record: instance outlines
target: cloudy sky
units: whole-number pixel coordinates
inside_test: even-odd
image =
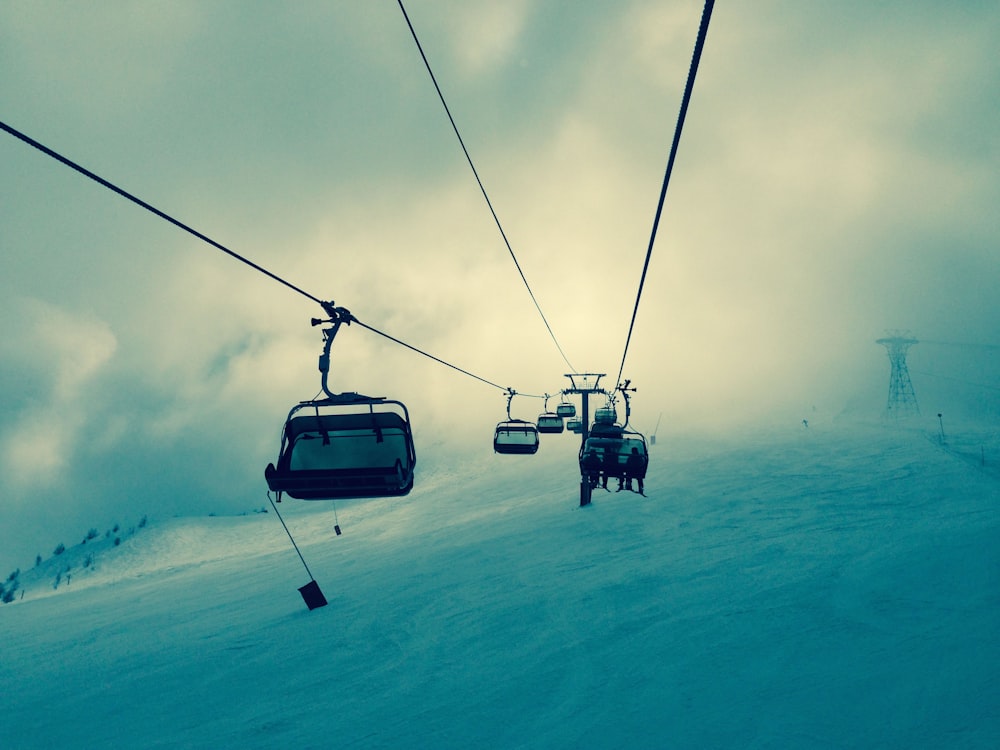
[[[882,408],[889,361],[873,340],[895,329],[920,338],[909,359],[923,411],[995,409],[999,396],[1000,238],[1000,6],[993,2],[775,2],[720,2],[715,8],[624,371],[636,387],[632,424],[650,433],[662,414],[661,432]],[[128,2],[124,3],[0,2],[0,119],[314,295],[346,307],[362,322],[493,382],[530,394],[557,393],[569,370],[528,295],[471,173],[396,2]],[[23,565],[93,527],[153,514],[241,512],[265,504],[263,467],[274,455],[287,408],[318,391],[316,304],[115,195],[4,132],[0,134],[0,563]],[[523,271],[573,369],[617,376],[702,6],[691,0],[613,2],[409,0],[407,10]],[[489,451],[493,424],[504,415],[504,393],[358,327],[344,328],[334,345],[331,387],[399,398],[411,408],[423,465],[445,465],[471,444]],[[543,407],[537,399],[518,398],[512,414],[530,418]]]

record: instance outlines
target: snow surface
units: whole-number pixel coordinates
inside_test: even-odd
[[[332,505],[288,500],[280,508],[331,605],[309,612],[296,589],[310,580],[274,514],[152,520],[116,545],[102,536],[20,573],[24,597],[0,608],[0,748],[60,748],[1000,748],[1000,481],[997,433],[970,431],[941,440],[931,432],[853,424],[811,425],[807,428],[721,439],[663,436],[652,449],[646,496],[598,491],[590,508],[578,508],[574,438],[547,435],[537,456],[481,456],[459,467],[431,458],[408,498],[343,502],[335,510],[343,535],[335,536]],[[70,566],[71,580],[53,588],[54,576]]]

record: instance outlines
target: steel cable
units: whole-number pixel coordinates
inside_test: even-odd
[[[0,120],[0,128],[27,144],[159,217],[276,281],[327,309],[327,303],[241,255],[114,184]],[[366,329],[450,368],[501,390],[508,390],[507,388],[447,362],[420,349],[360,321],[352,315],[351,320]]]
[[[505,245],[530,296],[547,330],[562,358],[571,370],[575,371],[559,343],[530,286],[513,250],[471,157],[445,99],[442,91],[404,6],[402,0],[397,0],[402,13],[436,91],[463,152]]]
[[[715,0],[706,0],[684,92],[661,190],[654,218],[651,234],[639,283],[634,307],[623,353],[620,368],[616,382],[620,384],[641,298],[667,190],[675,160],[688,107]]]

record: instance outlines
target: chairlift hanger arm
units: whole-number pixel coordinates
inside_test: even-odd
[[[32,138],[0,120],[0,129],[73,170],[202,241],[312,301],[318,303],[330,317],[329,321],[314,319],[313,325],[334,321],[339,318],[341,322],[352,322],[395,343],[463,374],[502,390],[502,386],[444,360],[388,334],[355,318],[343,308],[335,308],[332,302],[326,302],[261,266],[255,263],[177,219]]]
[[[333,301],[319,303],[330,317],[327,319],[311,318],[311,325],[315,326],[330,323],[333,327],[323,329],[324,348],[319,360],[319,369],[321,373],[321,387],[326,396],[331,399],[337,397],[328,388],[328,378],[330,366],[330,352],[333,341],[343,322],[349,324],[356,319],[346,308],[336,307]]]
[[[635,387],[629,388],[631,381],[630,379],[626,379],[623,383],[617,386],[616,390],[621,392],[624,398],[626,408],[624,425],[628,426],[630,418],[630,401],[629,394],[630,392],[634,393],[637,389]]]
[[[508,421],[512,421],[511,411],[510,413],[512,399],[516,395],[516,391],[512,388],[508,387],[507,390],[508,396],[507,401],[506,410]]]

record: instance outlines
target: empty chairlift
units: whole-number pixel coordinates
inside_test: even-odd
[[[508,389],[507,415],[508,419],[497,424],[494,433],[493,445],[495,453],[506,454],[518,454],[523,455],[536,453],[539,446],[538,430],[534,424],[525,420],[512,418],[510,412],[510,404],[515,393],[512,389]]]
[[[327,385],[330,345],[341,323],[352,319],[348,311],[324,302],[324,308],[332,319],[313,323],[334,323],[333,327],[324,331],[324,349],[320,361],[324,398],[300,402],[290,410],[282,430],[280,450],[276,462],[266,466],[265,476],[269,489],[277,493],[279,502],[283,493],[302,500],[324,500],[400,496],[408,494],[413,487],[416,458],[408,411],[402,402],[380,397],[370,397],[351,392],[339,394],[331,393]]]
[[[589,432],[593,437],[621,438],[623,430],[623,426],[616,424],[617,413],[613,404],[609,402],[608,404],[595,410],[594,420]]]
[[[609,403],[606,406],[596,409],[594,417],[594,423],[598,425],[614,425],[617,419],[617,414],[614,405]]]
[[[558,434],[564,432],[564,426],[563,417],[556,412],[550,412],[548,409],[548,401],[549,397],[546,393],[545,400],[545,411],[539,415],[536,423],[538,431],[545,434]]]
[[[564,423],[563,418],[556,413],[546,412],[539,415],[537,422],[537,429],[539,433],[554,434],[562,433],[564,430]]]
[[[294,498],[306,500],[400,496],[408,494],[413,486],[416,459],[408,413],[402,402],[351,394],[341,394],[324,400],[303,402],[292,409],[284,427],[278,462],[267,467],[265,477],[271,490],[285,493]]]
[[[564,398],[557,406],[556,412],[560,417],[567,418],[571,418],[576,416],[576,406]]]
[[[501,454],[533,454],[537,452],[539,445],[538,431],[533,423],[523,420],[513,419],[497,424],[494,435],[494,451]]]

